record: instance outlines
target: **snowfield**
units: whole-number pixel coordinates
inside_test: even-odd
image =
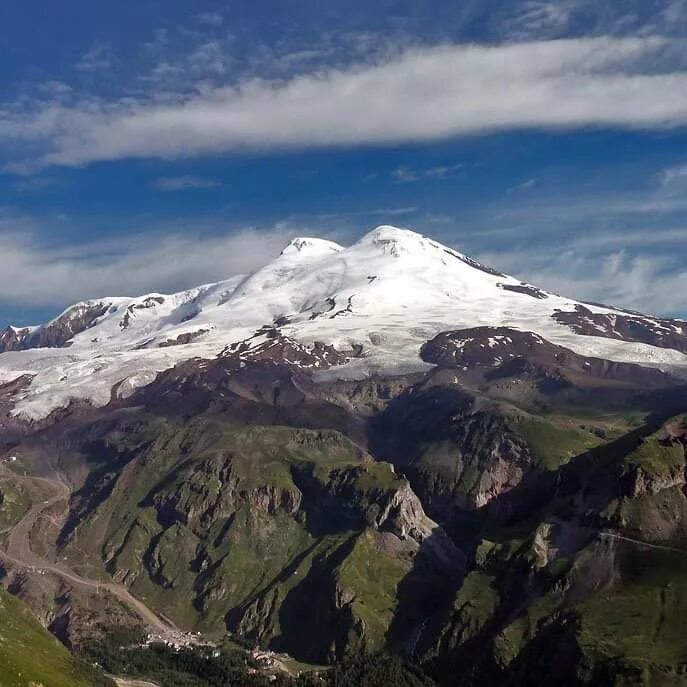
[[[255,273],[173,294],[149,294],[136,298],[104,298],[79,304],[65,311],[63,317],[78,308],[102,303],[108,310],[86,330],[74,336],[68,347],[6,352],[0,355],[0,384],[27,374],[34,376],[29,386],[15,397],[14,413],[28,420],[40,419],[77,398],[99,406],[107,404],[113,395],[125,396],[154,380],[158,373],[190,358],[214,358],[232,343],[244,341],[265,325],[277,326],[282,334],[306,345],[317,341],[362,354],[343,365],[317,372],[317,376],[348,378],[418,371],[429,367],[418,358],[421,345],[441,331],[486,325],[510,327],[532,332],[583,355],[651,365],[687,372],[687,356],[677,350],[607,338],[580,335],[551,317],[556,310],[572,311],[579,302],[539,291],[540,296],[504,289],[501,285],[526,286],[517,279],[483,267],[466,256],[415,232],[382,225],[348,248],[317,238],[294,239],[279,257]],[[623,314],[613,309],[584,304],[593,313]]]

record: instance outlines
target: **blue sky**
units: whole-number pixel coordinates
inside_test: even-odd
[[[0,14],[0,323],[28,324],[54,315],[73,301],[89,297],[174,290],[253,269],[272,257],[294,235],[318,235],[349,243],[380,222],[409,226],[546,288],[569,295],[658,313],[687,314],[687,0],[593,2],[586,0],[452,3],[405,0],[228,2],[164,0],[124,0],[114,3],[73,0],[4,0]]]

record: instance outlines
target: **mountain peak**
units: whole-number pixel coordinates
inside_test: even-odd
[[[311,257],[314,256],[324,256],[339,252],[345,248],[332,241],[324,239],[308,237],[298,237],[291,240],[281,252],[279,256],[290,256],[303,255]]]
[[[367,238],[373,239],[376,238],[383,238],[399,240],[406,239],[421,239],[425,236],[415,231],[404,227],[400,227],[393,225],[378,225],[367,233],[363,238],[363,240]]]
[[[426,240],[424,236],[412,230],[391,225],[380,225],[365,234],[358,242],[359,244],[382,243],[386,243],[419,244]]]

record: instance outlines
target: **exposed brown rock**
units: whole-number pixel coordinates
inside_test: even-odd
[[[72,338],[90,327],[109,310],[111,304],[104,302],[86,302],[74,306],[54,320],[49,323],[33,329],[29,328],[17,329],[10,326],[0,334],[0,353],[8,351],[25,350],[33,348],[53,348],[69,346]]]
[[[580,381],[587,383],[594,380],[612,381],[642,387],[660,387],[677,383],[671,376],[656,369],[633,364],[580,355],[564,347],[553,344],[536,334],[502,327],[477,327],[467,329],[442,332],[424,345],[421,350],[421,359],[441,367],[469,370],[482,368],[487,371],[488,378],[519,376],[525,374],[544,377],[563,385]]]
[[[581,305],[577,305],[573,311],[556,311],[552,317],[561,324],[567,325],[574,333],[590,336],[602,337],[620,340],[643,343],[663,348],[670,348],[684,353],[687,352],[687,323],[683,320],[653,318],[637,314],[596,313]]]
[[[523,283],[518,285],[499,283],[498,285],[501,289],[529,296],[538,299],[544,299],[548,298],[548,294],[536,287]]]
[[[200,329],[192,332],[187,332],[179,335],[173,339],[169,339],[158,344],[158,347],[162,348],[181,345],[185,345],[194,341],[209,331],[206,329]]]

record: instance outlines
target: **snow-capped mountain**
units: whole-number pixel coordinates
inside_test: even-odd
[[[429,368],[420,356],[421,347],[441,332],[478,327],[505,327],[535,334],[584,356],[656,366],[674,371],[687,370],[687,323],[676,320],[661,320],[603,306],[583,303],[549,293],[482,265],[460,253],[415,232],[381,225],[348,248],[317,238],[295,238],[275,260],[256,272],[174,294],[149,294],[136,298],[107,297],[76,304],[47,324],[22,329],[10,327],[0,335],[0,385],[13,382],[12,413],[27,419],[39,419],[77,399],[104,406],[115,396],[124,397],[152,381],[162,371],[191,358],[207,359],[228,353],[249,358],[252,352],[281,344],[282,350],[310,352],[309,356],[286,361],[313,369],[315,379],[329,377],[353,378],[373,374],[391,375]]]

